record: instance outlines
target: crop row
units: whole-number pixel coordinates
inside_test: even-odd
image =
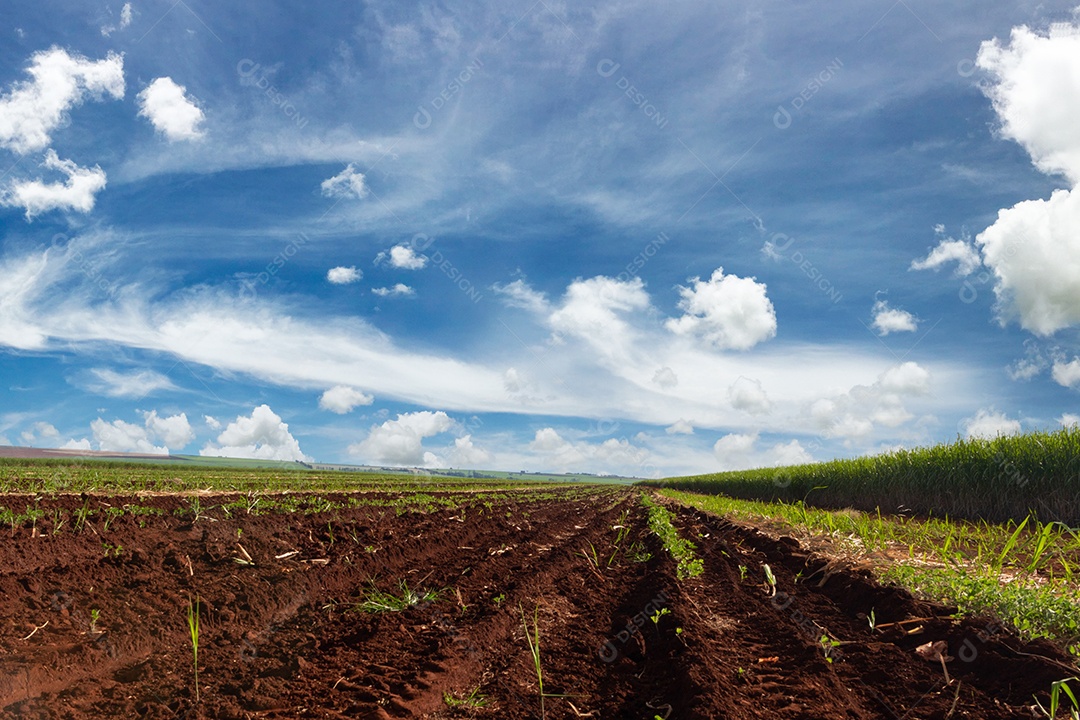
[[[973,438],[936,446],[896,451],[880,455],[801,465],[646,481],[646,485],[753,500],[794,502],[801,500],[814,506],[927,516],[1021,522],[1032,513],[1044,521],[1060,521],[1072,526],[1080,525],[1080,428],[985,439]]]
[[[924,520],[851,511],[832,511],[808,507],[800,501],[792,503],[739,500],[722,496],[665,490],[660,493],[687,506],[765,526],[784,534],[796,534],[816,545],[823,538],[841,557],[856,558],[873,566],[881,580],[895,582],[924,597],[954,605],[967,614],[989,614],[1008,623],[1024,636],[1052,638],[1080,656],[1080,532],[1058,523],[1042,523],[1033,518],[1001,524],[962,521]]]
[[[427,492],[481,489],[493,490],[502,489],[548,488],[568,485],[535,481],[485,480],[424,475],[362,473],[356,472],[243,468],[210,468],[179,462],[169,464],[103,461],[0,459],[0,493],[40,493],[75,492],[121,494],[149,491],[160,492],[184,492],[202,490],[221,492],[332,492],[336,491]]]

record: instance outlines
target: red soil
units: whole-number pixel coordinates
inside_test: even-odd
[[[49,521],[0,531],[0,718],[290,718],[541,718],[540,690],[521,619],[537,611],[546,717],[571,718],[1029,718],[1034,693],[1043,698],[1051,682],[1071,674],[1061,653],[1047,644],[1025,644],[992,623],[948,618],[949,609],[913,599],[900,589],[879,587],[862,573],[823,571],[825,560],[801,550],[796,540],[768,536],[692,510],[673,508],[680,531],[697,544],[706,569],[700,577],[678,581],[674,563],[648,532],[644,514],[631,491],[613,491],[603,495],[528,502],[524,493],[485,509],[479,495],[467,507],[421,514],[369,507],[312,514],[225,515],[218,506],[196,522],[171,513],[187,503],[179,497],[90,497],[91,506],[137,504],[165,509],[165,516],[119,517],[105,530],[100,512],[78,533],[69,523],[54,535]],[[402,580],[413,590],[444,589],[437,599],[401,612],[366,614],[354,609],[372,586],[396,592]],[[199,701],[195,697],[191,645],[186,619],[189,597],[200,600]],[[914,648],[933,639],[948,641],[950,686],[939,665],[919,657]],[[475,689],[487,700],[484,708],[448,707],[445,693],[462,699]],[[82,507],[84,499],[69,495],[40,501],[45,511]],[[618,520],[628,510],[631,531],[609,564]],[[872,633],[865,617],[873,609],[879,626],[920,617],[909,636],[896,624]],[[762,563],[769,563],[778,580],[778,595],[769,598]],[[652,559],[636,562],[626,550],[639,542]],[[255,565],[239,565],[238,532]],[[20,509],[33,498],[5,496],[0,504]],[[825,652],[819,640],[825,634],[843,643]],[[203,508],[222,505],[222,496],[202,496]],[[101,610],[94,633],[90,629],[93,608]]]

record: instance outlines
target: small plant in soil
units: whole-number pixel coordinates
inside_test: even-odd
[[[443,698],[446,705],[451,708],[457,708],[461,707],[470,708],[481,708],[486,706],[488,702],[485,696],[481,695],[479,686],[466,695],[459,698],[457,694],[452,694],[448,692],[443,692]]]
[[[200,695],[198,679],[198,655],[200,624],[200,615],[199,600],[197,596],[193,604],[189,597],[189,602],[187,610],[187,621],[193,652],[193,661],[195,696],[196,702],[200,701]]]
[[[124,514],[124,509],[120,507],[108,507],[105,511],[105,519],[103,525],[103,532],[107,532],[111,523],[116,519]]]
[[[60,533],[66,521],[62,509],[57,508],[53,513],[52,522],[52,534],[56,535]]]
[[[519,609],[521,614],[525,635],[533,662],[534,667],[538,680],[541,714],[542,718],[546,718],[546,714],[544,704],[545,693],[543,687],[543,676],[541,660],[540,643],[540,636],[538,624],[538,605],[534,608],[533,627],[532,635],[530,633],[528,623],[524,614],[523,608],[519,603]]]
[[[14,536],[15,530],[18,520],[17,514],[12,510],[6,507],[2,507],[0,510],[0,521],[7,525],[10,525],[11,531],[11,535]]]
[[[738,568],[740,576],[740,581],[745,581],[748,574],[748,567],[744,565],[739,565]]]
[[[1080,681],[1079,677],[1073,676],[1052,683],[1050,693],[1049,709],[1045,708],[1036,697],[1036,704],[1045,717],[1052,719],[1057,717],[1059,708],[1067,710],[1071,719],[1076,720],[1080,719],[1080,702],[1067,683]],[[1072,707],[1066,707],[1062,696],[1067,697]]]
[[[399,586],[400,595],[381,591],[373,587],[356,607],[358,611],[370,613],[399,612],[424,603],[437,601],[442,591],[432,590],[418,592],[409,588],[406,581],[402,581]]]
[[[768,564],[763,564],[763,568],[765,575],[767,590],[769,593],[770,597],[775,597],[777,590],[776,588],[777,584],[776,577]]]
[[[626,555],[633,563],[645,563],[652,559],[652,554],[646,550],[644,548],[640,543],[634,542],[627,549]]]
[[[94,635],[98,635],[97,624],[100,618],[100,610],[96,608],[92,608],[90,612],[90,634]]]
[[[650,616],[650,618],[654,624],[654,626],[658,626],[659,622],[662,617],[671,613],[670,609],[665,607],[657,610]]]
[[[89,501],[85,501],[82,507],[78,508],[74,513],[74,522],[73,527],[76,531],[81,533],[85,527],[87,520],[97,512],[89,507]]]
[[[823,633],[819,640],[819,644],[823,651],[827,663],[833,663],[834,659],[832,655],[835,648],[842,644],[840,642],[830,637],[827,633]]]

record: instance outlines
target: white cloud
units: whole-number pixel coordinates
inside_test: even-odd
[[[454,443],[446,457],[446,461],[440,461],[436,464],[457,468],[471,468],[491,462],[493,457],[490,452],[477,446],[473,442],[470,434],[455,439]]]
[[[720,471],[749,469],[759,467],[795,465],[813,462],[813,458],[802,446],[798,440],[792,440],[786,443],[778,442],[765,449],[758,449],[759,434],[732,433],[719,438],[713,446],[713,454],[720,466]]]
[[[1080,427],[1080,415],[1069,413],[1064,413],[1058,418],[1058,422],[1065,428],[1073,428]]]
[[[51,132],[65,121],[66,113],[89,97],[100,100],[105,94],[117,99],[124,97],[123,56],[109,52],[105,60],[91,61],[79,55],[69,55],[67,51],[54,47],[47,50],[38,52],[31,56],[28,72],[32,80],[15,82],[11,90],[0,98],[0,146],[21,154],[43,149],[51,143]]]
[[[1025,201],[999,212],[997,221],[977,237],[987,264],[994,272],[999,316],[1003,322],[1015,317],[1024,328],[1042,337],[1080,322],[1080,193],[1057,189],[1048,200]]]
[[[0,194],[0,205],[24,208],[27,219],[51,210],[72,210],[86,213],[93,209],[97,193],[105,188],[107,181],[106,174],[100,167],[84,168],[69,160],[61,160],[53,149],[49,149],[40,167],[58,172],[66,177],[65,181],[45,183],[41,180],[15,181]]]
[[[717,268],[707,282],[695,277],[689,280],[691,287],[679,287],[681,298],[679,306],[685,313],[682,317],[669,319],[666,323],[667,328],[678,335],[697,335],[719,349],[746,350],[776,335],[777,323],[774,308],[766,293],[766,285],[751,278],[742,278],[732,275],[725,276],[722,268]]]
[[[91,423],[91,430],[98,450],[103,451],[166,455],[170,451],[164,446],[155,446],[146,427],[130,423],[117,419],[110,423],[99,418]]]
[[[728,389],[728,398],[734,408],[756,415],[770,412],[773,406],[759,380],[743,377],[739,377]]]
[[[367,196],[369,191],[365,183],[365,177],[363,173],[357,172],[353,163],[349,163],[340,173],[323,181],[321,187],[322,196],[343,199],[361,199]]]
[[[990,74],[993,82],[983,87],[1001,122],[1001,133],[1023,146],[1039,169],[1048,174],[1063,174],[1074,184],[1080,183],[1080,129],[1075,121],[1080,114],[1080,92],[1075,82],[1080,70],[1080,34],[1073,25],[1054,25],[1042,36],[1023,26],[1013,28],[1008,46],[995,39],[982,43],[976,61],[977,66]]]
[[[1039,374],[1048,367],[1049,363],[1042,351],[1036,343],[1030,339],[1024,341],[1025,349],[1025,356],[1018,359],[1006,369],[1010,378],[1014,380],[1030,380]]]
[[[1080,386],[1080,357],[1074,357],[1073,361],[1056,360],[1053,365],[1051,374],[1055,382],[1064,387],[1070,388]]]
[[[138,370],[127,372],[119,372],[106,368],[93,368],[89,372],[96,379],[87,384],[87,389],[93,392],[110,397],[123,397],[139,399],[159,390],[175,390],[176,387],[169,378],[157,372],[149,370]]]
[[[200,451],[200,455],[209,456],[289,461],[306,461],[310,460],[301,450],[298,442],[290,432],[287,424],[265,404],[254,408],[250,416],[239,416],[222,431],[215,442],[206,444]]]
[[[395,268],[411,270],[416,270],[424,268],[428,261],[428,257],[416,253],[413,248],[405,245],[396,245],[389,252],[390,265]]]
[[[596,472],[608,474],[619,473],[634,476],[644,476],[653,468],[649,451],[634,445],[624,438],[610,438],[600,443],[567,440],[553,428],[547,427],[536,431],[533,441],[529,443],[529,449],[540,457],[540,461],[547,467],[552,467],[559,472]]]
[[[504,302],[509,306],[523,309],[538,314],[546,313],[549,309],[549,304],[545,294],[534,290],[529,284],[520,278],[510,283],[503,285],[497,283],[492,286],[493,292],[504,297]]]
[[[181,450],[195,438],[195,434],[190,425],[185,413],[164,417],[158,416],[155,410],[144,414],[145,426],[150,436],[160,439],[170,450],[175,451]]]
[[[445,433],[455,427],[454,421],[444,412],[419,411],[410,413],[399,414],[397,418],[372,427],[367,437],[359,443],[349,446],[348,451],[351,455],[358,457],[369,463],[396,465],[417,466],[425,464],[425,450],[423,446],[423,439]]]
[[[996,39],[982,43],[976,65],[989,73],[991,80],[984,88],[1001,122],[1000,134],[1021,144],[1041,171],[1065,176],[1071,189],[1056,189],[1048,200],[1029,200],[999,211],[996,222],[976,237],[985,264],[994,271],[998,318],[1004,323],[1016,317],[1022,327],[1043,337],[1080,322],[1080,198],[1076,188],[1080,180],[1080,92],[1075,79],[1080,76],[1080,35],[1072,25],[1053,25],[1046,35],[1038,35],[1026,27],[1014,27],[1008,46]]]
[[[349,386],[343,385],[337,385],[325,391],[319,399],[319,408],[338,414],[346,414],[358,406],[371,405],[374,401],[374,397]]]
[[[998,412],[992,409],[980,409],[974,417],[966,418],[962,423],[963,430],[966,437],[971,438],[982,438],[991,439],[1003,435],[1017,434],[1021,432],[1021,423],[1017,420],[1010,419],[1003,413]]]
[[[390,288],[382,287],[373,289],[372,293],[380,297],[406,297],[415,295],[414,289],[402,283],[397,283]]]
[[[201,126],[205,118],[203,111],[186,93],[186,87],[176,84],[169,76],[156,79],[138,94],[139,116],[146,117],[158,132],[162,133],[169,141],[186,141],[201,138],[205,133]]]
[[[720,465],[720,470],[727,470],[744,469],[753,467],[753,462],[750,458],[755,448],[758,437],[756,433],[752,434],[731,433],[723,436],[717,440],[713,447],[713,452]]]
[[[20,439],[25,446],[37,446],[47,442],[54,442],[59,436],[58,430],[50,423],[40,421],[35,423],[27,430],[23,431],[20,435]]]
[[[873,320],[872,325],[881,337],[896,332],[912,332],[917,330],[917,319],[910,313],[900,309],[890,308],[886,300],[877,300],[873,307]]]
[[[346,267],[344,266],[339,266],[330,269],[327,273],[327,280],[333,284],[348,284],[360,280],[364,274],[353,266]]]
[[[905,401],[911,398],[928,395],[930,388],[930,373],[915,362],[909,361],[883,371],[872,385],[856,385],[847,392],[818,399],[810,404],[807,411],[811,420],[825,437],[838,437],[849,441],[868,437],[878,425],[894,429],[912,419],[914,415],[905,407]]]
[[[503,383],[504,387],[508,393],[520,393],[526,383],[519,372],[516,368],[511,367],[507,369],[504,374]]]
[[[888,392],[893,392],[906,395],[926,395],[930,390],[930,373],[913,361],[908,361],[888,369],[880,376],[879,384],[882,389]]]
[[[940,241],[938,245],[932,249],[926,258],[912,261],[909,270],[922,270],[931,269],[936,271],[951,262],[957,262],[955,274],[962,277],[970,275],[980,266],[982,261],[978,252],[969,241],[949,238]]]
[[[665,429],[665,432],[670,435],[675,434],[693,435],[694,431],[693,425],[688,421],[681,419]]]
[[[654,374],[651,382],[665,389],[675,388],[678,384],[678,379],[675,373],[670,367],[665,366],[658,369]]]
[[[646,309],[650,303],[641,278],[634,278],[624,282],[601,275],[587,280],[576,280],[568,287],[561,304],[547,319],[549,326],[558,333],[563,333],[583,340],[605,357],[625,356],[636,334],[632,327],[623,317],[625,313]]]
[[[206,425],[212,430],[218,430],[222,427],[220,421],[213,417],[214,416],[204,415],[203,419]]]
[[[119,26],[109,25],[104,25],[100,28],[101,36],[108,37],[114,32],[119,29],[120,30],[126,29],[131,24],[133,17],[133,10],[131,2],[127,2],[122,7],[120,15]]]
[[[61,449],[72,450],[89,451],[93,450],[90,440],[86,438],[82,438],[78,440],[70,439],[61,445]]]
[[[162,455],[181,450],[194,439],[195,435],[184,413],[165,417],[159,416],[156,411],[143,412],[144,424],[140,425],[118,419],[107,422],[100,417],[91,423],[91,431],[98,450],[112,452],[123,452]],[[65,444],[65,448],[88,450],[92,449],[89,441],[85,438],[77,441],[72,440]],[[163,445],[156,445],[154,441],[161,441]]]

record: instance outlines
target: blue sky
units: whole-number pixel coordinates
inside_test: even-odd
[[[1080,14],[1068,3],[1041,2],[637,3],[349,3],[224,5],[196,0],[77,3],[12,0],[0,17],[0,378],[0,444],[266,457],[360,463],[668,475],[807,461],[1076,423],[1080,412],[1080,198]]]

